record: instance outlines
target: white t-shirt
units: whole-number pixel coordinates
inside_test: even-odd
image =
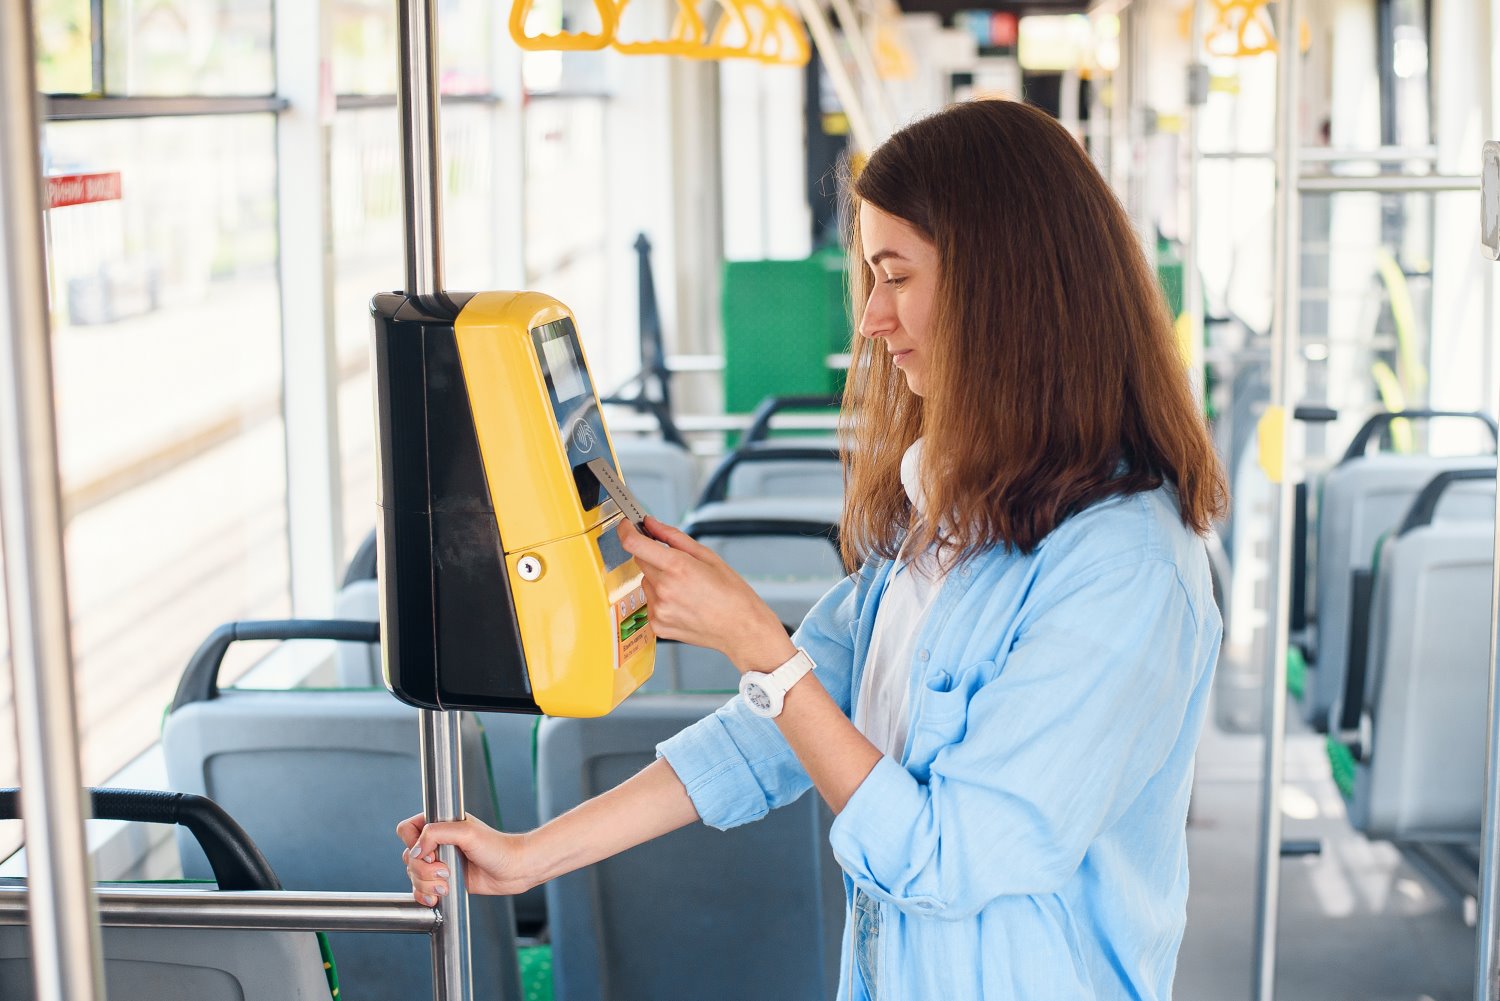
[[[936,557],[928,552],[915,559],[903,562],[894,570],[880,602],[857,702],[855,725],[882,753],[899,761],[904,750],[909,722],[909,683],[916,641],[944,581]],[[924,499],[919,477],[922,442],[919,438],[904,454],[901,466],[901,481],[916,510],[921,511]]]

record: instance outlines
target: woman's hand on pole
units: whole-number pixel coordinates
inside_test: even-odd
[[[438,856],[439,845],[453,845],[465,859],[467,887],[470,893],[511,895],[523,892],[540,882],[523,873],[525,836],[496,831],[472,817],[457,822],[427,823],[424,814],[418,814],[397,825],[397,833],[406,847],[402,856],[417,902],[434,907],[439,897],[449,893],[447,866]]]
[[[770,671],[788,660],[796,651],[776,613],[715,552],[678,530],[652,517],[645,522],[650,538],[622,520],[619,531],[622,544],[643,570],[651,625],[658,636],[716,650],[726,655],[740,671]]]

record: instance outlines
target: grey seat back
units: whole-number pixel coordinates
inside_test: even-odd
[[[270,861],[285,887],[296,890],[410,892],[393,825],[421,808],[421,771],[417,712],[382,691],[223,691],[218,698],[185,704],[167,716],[161,737],[172,787],[211,797],[237,818]],[[329,936],[339,961],[344,996],[365,1001],[403,1001],[432,994],[429,943],[411,936],[338,934]],[[475,997],[504,1001],[520,997],[513,910],[509,898],[475,897],[471,904]],[[497,822],[492,790],[486,770],[473,764],[485,760],[482,729],[466,714],[461,724],[466,809],[487,824]],[[207,865],[195,844],[183,844],[183,868],[188,877],[203,875]]]
[[[1370,627],[1369,669],[1363,696],[1362,726],[1355,738],[1360,752],[1349,810],[1351,823],[1371,837],[1403,841],[1478,842],[1484,799],[1494,540],[1493,519],[1441,520],[1387,539],[1379,551]]]
[[[383,682],[380,648],[378,644],[339,642],[335,649],[335,669],[338,686],[348,688],[383,687]],[[360,621],[379,622],[379,582],[373,578],[354,580],[346,583],[335,596],[334,618]]]
[[[639,438],[615,438],[613,444],[623,477],[633,492],[651,515],[675,525],[692,503],[697,477],[696,462],[686,449],[659,439]]]
[[[844,492],[843,469],[835,455],[839,446],[836,436],[800,436],[768,443],[770,448],[778,444],[792,445],[801,448],[829,450],[829,457],[742,462],[734,466],[729,473],[726,497],[736,499],[765,498],[842,498]]]
[[[283,932],[219,929],[106,927],[102,932],[105,987],[110,1001],[329,1001],[330,993],[315,932]],[[35,996],[31,967],[30,929],[26,926],[0,926],[0,1001],[33,1001]],[[18,881],[0,881],[0,885],[18,885]]]
[[[658,1001],[682,998],[712,998],[718,1001],[825,1001],[836,992],[845,904],[843,878],[827,841],[832,816],[817,796],[810,794],[755,823],[724,832],[696,824],[547,884],[557,1001]],[[608,717],[590,720],[544,719],[539,736],[539,792],[543,819],[551,818],[625,780],[654,759],[656,745],[723,704],[723,695],[648,695],[632,697]]]
[[[684,524],[684,530],[712,549],[753,587],[785,624],[797,627],[815,603],[846,574],[833,536],[839,521],[843,502],[836,498],[807,498],[799,500],[760,498],[730,500],[702,506],[694,510]]]
[[[658,640],[656,651],[656,661],[652,677],[639,689],[637,694],[654,694],[678,692],[712,692],[733,693],[738,687],[739,673],[730,660],[718,651],[678,642]]]
[[[1329,710],[1342,691],[1348,660],[1352,602],[1351,579],[1355,571],[1368,571],[1376,542],[1382,533],[1395,527],[1421,488],[1440,471],[1470,467],[1488,457],[1447,457],[1377,454],[1344,462],[1327,473],[1322,486],[1317,529],[1315,657],[1309,667],[1303,703],[1303,716],[1318,729],[1326,728]],[[1447,502],[1454,517],[1482,517],[1493,514],[1494,494],[1476,483],[1454,487],[1454,494]]]

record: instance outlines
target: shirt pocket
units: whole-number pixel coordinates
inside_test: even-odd
[[[994,661],[985,661],[960,668],[956,673],[940,668],[932,670],[920,681],[917,693],[918,704],[912,723],[911,744],[906,766],[920,779],[924,780],[933,760],[942,749],[963,739],[966,732],[968,705],[975,692],[995,675]]]

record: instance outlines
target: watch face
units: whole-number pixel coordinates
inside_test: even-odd
[[[770,696],[763,687],[754,683],[750,683],[745,686],[744,695],[753,707],[764,712],[769,712],[772,707]]]

